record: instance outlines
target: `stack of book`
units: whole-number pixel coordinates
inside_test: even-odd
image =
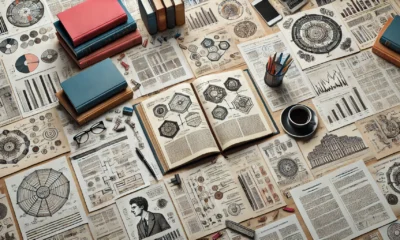
[[[375,43],[372,48],[372,52],[384,59],[399,67],[400,67],[400,16],[396,16],[393,18],[389,18],[388,20],[381,30],[379,34]]]
[[[121,0],[88,0],[76,6],[58,14],[59,21],[55,21],[54,25],[57,31],[56,35],[62,46],[75,63],[82,69],[115,55],[125,50],[142,43],[142,39],[141,35],[137,29],[137,24],[121,1]]]
[[[185,10],[183,0],[138,0],[139,9],[140,11],[141,17],[150,35],[155,35],[159,30],[160,32],[166,30],[167,28],[171,29],[177,26],[181,26],[185,24]]]

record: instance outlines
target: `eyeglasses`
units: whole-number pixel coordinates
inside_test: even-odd
[[[89,137],[89,132],[93,133],[94,134],[99,134],[105,131],[106,129],[105,125],[104,125],[103,121],[99,121],[101,122],[95,123],[90,129],[79,133],[73,137],[74,141],[79,145],[84,143],[88,141]]]

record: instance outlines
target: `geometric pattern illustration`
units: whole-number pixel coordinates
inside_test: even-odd
[[[228,113],[227,109],[225,107],[217,105],[214,109],[213,108],[212,114],[214,118],[219,120],[223,120],[227,117]]]
[[[239,80],[234,78],[229,77],[225,82],[224,84],[227,89],[231,91],[236,91],[242,86]]]
[[[6,13],[8,21],[13,25],[17,27],[28,27],[33,25],[40,21],[44,14],[45,8],[43,4],[40,0],[21,0],[17,1],[13,1],[9,6]]]
[[[22,210],[27,214],[36,217],[45,217],[52,216],[64,206],[68,199],[70,191],[70,183],[63,173],[50,169],[40,169],[31,173],[26,177],[23,180],[19,186],[17,192],[17,203]]]
[[[153,109],[153,112],[156,117],[161,118],[166,117],[164,116],[168,113],[168,109],[166,105],[164,104],[160,104],[156,105]]]
[[[226,91],[224,88],[214,85],[209,85],[205,91],[203,93],[204,96],[206,101],[209,101],[215,103],[221,103],[223,100],[227,95]]]
[[[16,164],[21,160],[28,154],[29,150],[30,142],[28,138],[25,134],[18,130],[11,130],[13,131],[4,130],[0,135],[0,164]]]
[[[178,123],[176,122],[165,120],[163,123],[159,128],[160,135],[167,138],[173,138],[176,136],[180,129]]]
[[[252,99],[246,96],[238,95],[237,96],[233,101],[232,103],[238,111],[248,114],[253,106]]]
[[[199,113],[192,112],[188,114],[185,118],[185,120],[188,126],[194,127],[198,127],[202,122],[202,121],[201,117]]]
[[[279,173],[285,177],[290,178],[290,177],[294,177],[297,173],[299,169],[298,170],[298,166],[295,161],[291,159],[286,158],[281,160],[280,160],[277,165]]]
[[[191,105],[192,103],[190,97],[186,95],[179,93],[175,93],[168,105],[169,105],[171,111],[179,113],[183,113],[186,112]]]

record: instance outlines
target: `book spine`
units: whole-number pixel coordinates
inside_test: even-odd
[[[389,55],[377,48],[374,48],[373,46],[372,51],[373,53],[385,60],[395,65],[400,68],[400,59],[398,59],[394,57]]]
[[[393,42],[386,39],[387,38],[381,37],[380,42],[382,44],[392,50],[398,53],[400,53],[400,46]]]
[[[175,9],[176,13],[175,13],[176,15],[176,24],[177,26],[181,26],[185,24],[185,10],[184,5],[183,3],[178,6],[176,6],[176,11]]]
[[[135,31],[137,27],[136,22],[132,22],[134,23],[128,25],[119,31],[112,35],[108,37],[104,38],[89,46],[84,48],[81,50],[75,52],[76,54],[77,59],[81,59],[86,56],[105,46],[110,43],[126,35],[131,32]]]

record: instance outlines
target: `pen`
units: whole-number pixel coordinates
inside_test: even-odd
[[[155,173],[150,165],[145,158],[141,151],[137,148],[136,149],[136,153],[141,161],[143,162],[152,175],[155,179],[157,182],[158,180]]]

